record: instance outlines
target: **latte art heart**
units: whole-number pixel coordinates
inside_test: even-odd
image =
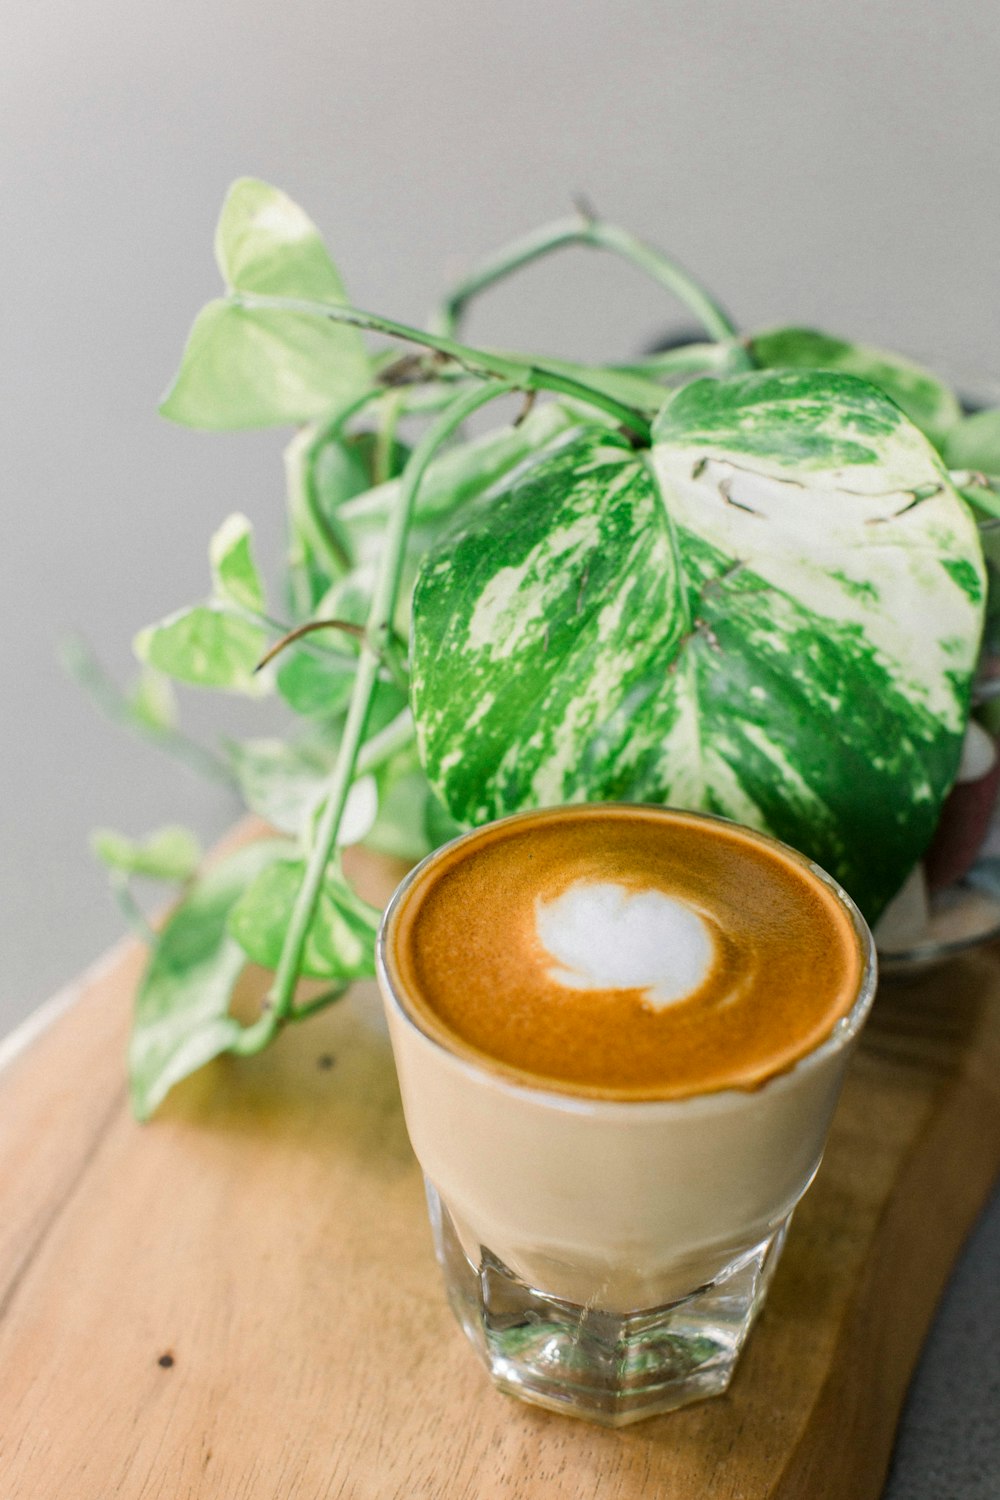
[[[643,989],[645,1001],[658,1008],[686,998],[700,988],[711,970],[714,954],[710,932],[703,918],[690,905],[655,889],[635,891],[615,882],[579,881],[551,900],[535,900],[536,931],[543,947],[558,962],[547,972],[559,984],[574,989]]]
[[[636,1101],[675,1098],[735,1087],[751,1087],[788,1068],[830,1033],[858,995],[863,957],[850,914],[805,858],[746,828],[682,811],[639,804],[597,804],[538,810],[479,828],[433,855],[411,882],[385,932],[386,965],[420,1029],[446,1049],[519,1082],[586,1096]]]

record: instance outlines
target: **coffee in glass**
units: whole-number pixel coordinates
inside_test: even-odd
[[[618,1425],[724,1389],[774,1269],[792,1211],[818,1167],[847,1057],[873,996],[875,976],[871,936],[851,900],[816,866],[776,841],[721,819],[639,805],[584,805],[521,814],[473,831],[430,856],[408,876],[386,910],[377,958],[411,1140],[425,1174],[436,1243],[453,1307],[500,1387],[543,1405]]]

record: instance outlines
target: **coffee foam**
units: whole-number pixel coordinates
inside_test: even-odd
[[[579,881],[551,900],[535,899],[536,932],[542,945],[558,962],[547,971],[558,984],[575,989],[634,989],[642,991],[645,1001],[655,1007],[676,1002],[695,992],[705,980],[713,962],[713,943],[706,923],[693,907],[656,889],[633,892],[623,885],[604,881]]]
[[[676,1098],[726,1088],[754,1088],[819,1045],[854,1003],[863,970],[862,944],[848,909],[802,857],[767,838],[720,820],[653,807],[614,805],[560,808],[516,817],[480,830],[428,860],[396,906],[386,929],[384,958],[394,989],[421,1030],[447,1048],[522,1083],[591,1096],[630,1099]]]

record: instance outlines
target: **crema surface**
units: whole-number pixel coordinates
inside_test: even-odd
[[[802,859],[774,842],[727,823],[656,807],[569,807],[526,815],[484,829],[428,862],[405,895],[387,932],[386,958],[398,992],[419,1026],[443,1045],[524,1082],[573,1093],[627,1099],[664,1099],[732,1087],[753,1088],[813,1050],[852,1007],[864,971],[861,944],[848,909]]]

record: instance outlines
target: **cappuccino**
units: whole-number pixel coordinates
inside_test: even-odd
[[[418,1027],[439,1044],[518,1083],[584,1096],[629,1101],[679,1099],[724,1089],[753,1089],[790,1068],[828,1037],[856,1000],[867,957],[856,922],[835,888],[804,858],[773,840],[722,820],[652,806],[596,804],[527,813],[477,831],[424,862],[387,930],[384,954],[390,980]]]
[[[376,958],[410,1139],[425,1176],[436,1245],[454,1311],[500,1388],[545,1406],[617,1426],[724,1389],[774,1271],[792,1211],[816,1172],[846,1064],[875,991],[874,947],[862,917],[835,883],[791,849],[725,821],[649,806],[574,806],[520,815],[475,831],[432,855],[407,877],[385,911]]]

